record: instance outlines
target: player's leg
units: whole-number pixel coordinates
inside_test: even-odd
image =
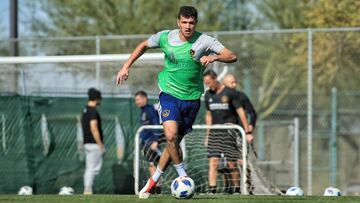
[[[238,132],[237,130],[227,130],[225,134],[224,132],[225,141],[225,145],[227,146],[224,150],[225,155],[228,159],[227,165],[230,173],[232,185],[233,186],[232,190],[233,194],[240,194],[240,169],[239,169],[237,161],[242,158],[241,157],[241,150],[239,154],[239,144],[240,142]]]
[[[252,180],[252,172],[249,166],[250,165],[247,165],[246,172],[246,177],[247,181],[246,182],[247,184],[247,188],[249,195],[253,195],[254,193],[254,188],[255,190]],[[238,160],[238,162],[240,166],[241,170],[242,168],[243,161],[242,160]]]
[[[88,195],[93,193],[92,190],[93,179],[92,172],[92,165],[91,150],[88,143],[84,145],[85,151],[85,163],[84,180],[84,190],[83,194],[84,194]]]
[[[180,156],[180,149],[178,135],[178,122],[176,121],[169,120],[164,122],[163,122],[165,137],[166,135],[167,144],[166,148],[174,165],[175,166],[179,176],[185,176],[187,175],[182,164],[182,159]],[[160,168],[164,167],[159,164]]]
[[[171,159],[177,171],[179,176],[188,176],[184,168],[182,161],[182,152],[180,147],[180,143],[184,136],[192,131],[192,126],[196,118],[197,113],[200,107],[200,100],[184,101],[176,98],[170,95],[164,94],[159,95],[164,99],[160,102],[161,108],[160,112],[161,119],[163,123],[164,128],[164,132],[167,142],[166,152]],[[163,162],[161,157],[158,168],[165,170],[169,163],[169,160],[164,157]]]
[[[220,147],[221,143],[220,136],[216,136],[218,130],[210,130],[210,133],[208,137],[208,144],[207,148],[209,165],[208,172],[208,194],[215,194],[217,190],[217,179],[218,165],[219,159],[221,156],[221,151]]]
[[[156,170],[156,166],[158,163],[160,157],[158,153],[151,148],[150,147],[150,152],[149,150],[150,155],[148,161],[149,159],[149,168],[150,177],[151,177],[155,174]],[[151,192],[151,194],[161,194],[161,187],[160,180],[159,180],[156,185]]]
[[[152,141],[150,147],[151,150],[155,152],[158,156],[159,158],[161,155],[161,151],[159,147],[159,142],[157,141]]]
[[[102,164],[102,153],[98,145],[96,144],[85,144],[86,160],[86,166],[84,176],[84,194],[88,195],[93,193],[93,192],[92,188],[95,177],[99,172],[101,168]]]
[[[162,154],[160,158],[158,166],[154,174],[148,181],[144,188],[139,192],[139,198],[148,198],[150,194],[149,192],[156,184],[156,183],[160,178],[164,171],[170,163],[170,160],[172,160],[177,171],[179,176],[186,176],[187,174],[185,171],[182,161],[181,149],[179,144],[185,134],[190,133],[198,111],[200,107],[200,100],[188,101],[183,101],[172,96],[162,92],[159,97],[160,103],[159,115],[162,123],[164,127],[164,133],[166,138],[167,144],[166,149]],[[179,127],[179,122],[181,124]]]
[[[224,188],[222,193],[225,194],[232,194],[232,192],[231,188],[233,187],[232,184],[232,179],[231,174],[229,169],[228,168],[224,170],[223,171],[223,180]]]
[[[139,193],[139,198],[145,199],[149,197],[152,189],[155,188],[157,183],[164,172],[169,165],[172,159],[171,158],[171,152],[169,152],[169,148],[167,147],[166,147],[160,157],[158,165],[153,175],[149,179],[144,187]],[[182,163],[182,152],[180,147],[177,143],[177,150],[179,153],[178,158]],[[179,165],[174,164],[180,176],[179,169]],[[184,136],[179,136],[178,138],[180,141],[183,137]],[[186,173],[183,167],[182,166],[182,170]]]
[[[152,149],[152,143],[148,141],[144,143],[143,142],[142,147],[144,155],[146,158],[148,162],[148,169],[150,176],[150,177],[154,174],[156,170],[156,166],[155,164],[157,157],[157,153],[153,150]]]
[[[160,103],[159,114],[162,125],[163,124],[166,141],[166,147],[164,151],[160,157],[159,163],[153,176],[149,179],[144,187],[139,193],[139,198],[148,198],[150,195],[150,190],[155,187],[157,183],[167,167],[170,163],[170,160],[172,160],[180,176],[181,173],[187,175],[182,165],[182,160],[179,154],[180,148],[178,142],[178,138],[177,134],[178,130],[178,121],[180,121],[180,112],[178,108],[178,102],[175,97],[162,92],[159,96]]]
[[[208,173],[209,183],[209,191],[207,192],[215,194],[217,189],[217,170],[218,162],[219,158],[217,157],[210,157],[209,160],[209,169]]]
[[[237,165],[236,161],[228,161],[228,167],[229,169],[232,182],[233,189],[232,190],[233,194],[240,194],[240,172],[237,166]]]

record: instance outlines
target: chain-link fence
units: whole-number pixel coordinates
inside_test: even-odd
[[[216,32],[208,34],[217,38],[228,48],[234,51],[238,57],[238,62],[229,65],[227,71],[235,75],[239,82],[239,88],[248,94],[254,104],[259,116],[259,120],[274,122],[299,118],[300,140],[300,186],[309,194],[320,194],[326,186],[333,185],[345,190],[349,185],[360,182],[359,166],[360,162],[360,130],[357,124],[359,120],[360,82],[359,78],[360,68],[359,50],[360,40],[360,28],[340,28],[338,29],[313,29],[262,31]],[[23,95],[84,97],[87,89],[92,86],[98,87],[108,97],[131,97],[135,91],[142,89],[153,95],[157,94],[156,74],[162,68],[162,59],[139,62],[133,66],[128,81],[122,86],[115,86],[116,74],[123,62],[54,63],[40,64],[0,64],[0,92]],[[146,39],[150,35],[62,38],[36,39],[17,40],[21,56],[68,55],[119,54],[129,54],[140,40]],[[0,41],[0,55],[8,56],[11,41]],[[216,63],[210,67],[220,72],[226,69],[224,64]],[[283,143],[273,142],[271,144],[281,152]],[[149,52],[160,52],[158,49]]]

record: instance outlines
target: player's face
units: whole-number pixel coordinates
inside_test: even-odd
[[[196,24],[197,24],[195,19],[191,17],[189,18],[185,18],[187,17],[180,16],[180,19],[177,20],[177,23],[180,30],[180,35],[184,37],[185,39],[189,39],[195,31]]]
[[[228,82],[229,83],[225,86],[227,86],[233,89],[236,89],[237,83],[236,79],[235,78],[231,78]]]
[[[147,98],[143,96],[139,95],[135,97],[135,102],[136,106],[140,108],[146,105],[147,101]]]
[[[214,79],[210,76],[205,76],[204,79],[204,83],[210,90],[215,91],[217,87],[218,83],[216,79]]]

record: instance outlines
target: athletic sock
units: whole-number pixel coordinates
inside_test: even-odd
[[[186,174],[185,169],[183,163],[182,162],[176,165],[174,163],[174,165],[179,176],[179,177],[182,176],[187,176],[187,172]]]
[[[151,178],[152,178],[154,182],[158,182],[159,179],[164,172],[162,171],[157,167],[155,172]]]

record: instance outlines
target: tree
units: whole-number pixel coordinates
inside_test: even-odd
[[[307,52],[308,46],[306,33],[293,34],[287,33],[285,34],[272,34],[270,38],[263,35],[256,35],[257,42],[252,47],[257,47],[254,52],[256,55],[251,57],[247,63],[254,64],[256,72],[262,76],[257,80],[261,81],[258,85],[262,91],[257,108],[260,110],[260,117],[264,118],[268,116],[281,105],[286,105],[286,97],[290,93],[296,91],[305,91],[307,86],[306,74],[308,57]],[[331,27],[344,27],[359,26],[360,18],[358,12],[360,9],[360,3],[356,1],[325,1],[327,0],[313,1],[268,0],[254,2],[263,22],[262,26],[266,27],[270,26],[282,29],[303,28],[312,27],[316,28]],[[330,94],[330,90],[332,86],[337,86],[340,91],[343,90],[356,89],[360,83],[355,77],[360,74],[358,57],[359,53],[358,47],[360,42],[359,34],[355,32],[341,32],[337,33],[314,33],[313,38],[313,57],[314,79],[314,90]],[[318,98],[317,102],[320,106],[326,108],[327,97]],[[290,77],[284,77],[287,71]],[[263,57],[256,57],[263,55]]]
[[[74,1],[64,0],[54,0],[50,1],[43,0],[35,2],[31,2],[31,4],[41,4],[43,12],[47,15],[48,18],[37,18],[33,24],[33,31],[43,33],[49,36],[79,36],[110,35],[133,34],[150,34],[163,29],[168,29],[176,26],[176,19],[178,10],[181,5],[195,5],[199,11],[199,17],[200,21],[199,28],[208,31],[218,30],[220,26],[219,15],[223,12],[221,2],[212,0],[207,2],[198,0],[168,1],[125,0],[120,1],[112,0],[95,0],[91,1],[83,0]]]
[[[360,61],[357,56],[359,56],[360,52],[358,48],[360,44],[359,32],[338,32],[328,33],[324,33],[315,33],[313,41],[314,53],[313,57],[314,59],[313,63],[315,75],[316,75],[315,82],[316,88],[329,91],[332,86],[336,86],[340,90],[355,90],[360,84],[357,77],[360,73]],[[360,26],[360,18],[359,14],[360,8],[360,1],[347,1],[335,0],[333,1],[319,0],[317,1],[308,1],[308,5],[311,9],[305,10],[304,15],[306,18],[306,23],[308,27],[320,28],[337,27],[353,27]]]
[[[266,34],[254,34],[246,36],[240,41],[244,45],[238,50],[241,56],[245,52],[246,53],[239,62],[241,66],[240,70],[248,68],[251,72],[253,80],[253,86],[257,88],[258,92],[258,100],[256,108],[258,109],[260,119],[269,118],[274,111],[283,105],[290,93],[296,89],[298,90],[303,87],[304,81],[306,70],[306,62],[292,60],[292,57],[298,54],[297,51],[301,51],[301,54],[306,53],[306,50],[299,50],[296,48],[302,44],[306,44],[306,40],[302,39],[295,41],[293,40],[299,38],[299,34],[273,34],[270,33]],[[303,5],[300,1],[276,0],[268,1],[256,1],[255,4],[258,17],[256,25],[264,28],[268,27],[287,28],[294,28],[304,26],[305,19],[297,16],[301,11]],[[238,71],[239,78],[244,75],[241,71]]]
[[[261,26],[265,27],[269,27],[273,29],[275,27],[281,29],[303,28],[306,27],[305,18],[302,14],[303,10],[307,8],[303,1],[283,0],[256,0],[255,3],[256,8],[259,13],[262,22]]]

